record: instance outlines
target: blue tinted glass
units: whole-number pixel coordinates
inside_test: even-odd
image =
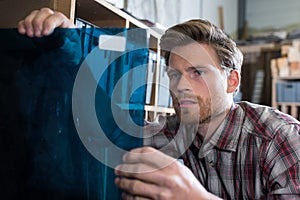
[[[142,127],[144,116],[145,89],[148,53],[146,31],[142,30],[119,29],[115,28],[105,29],[84,26],[77,29],[56,29],[51,36],[31,39],[18,34],[16,29],[0,29],[1,44],[0,51],[1,60],[0,79],[1,99],[0,126],[1,156],[3,160],[0,171],[4,174],[1,182],[3,197],[14,198],[25,197],[29,199],[120,199],[120,193],[114,184],[114,178],[113,167],[120,162],[120,158],[123,152],[142,145]],[[126,39],[125,50],[121,52],[98,48],[98,40],[100,35],[114,35],[118,34]],[[126,130],[132,123],[140,125],[134,135],[127,134],[131,129]],[[89,79],[82,82],[80,73],[84,69]],[[95,119],[90,120],[89,109],[95,113]],[[97,132],[95,127],[101,127],[102,133]],[[116,147],[125,151],[118,151]],[[96,88],[92,92],[90,88]]]

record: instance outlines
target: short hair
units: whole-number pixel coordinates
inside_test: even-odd
[[[235,69],[241,72],[241,68],[243,60],[243,56],[241,52],[234,41],[218,27],[210,22],[206,20],[200,19],[195,19],[182,23],[178,24],[166,30],[166,31],[161,38],[160,43],[161,48],[164,55],[166,59],[166,62],[168,65],[170,53],[174,47],[186,45],[196,41],[197,42],[207,44],[212,47],[215,51],[219,60],[221,65],[227,68]]]

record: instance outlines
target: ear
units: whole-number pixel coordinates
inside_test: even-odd
[[[234,93],[238,88],[240,84],[240,73],[236,70],[232,70],[229,75],[227,81],[227,93]]]

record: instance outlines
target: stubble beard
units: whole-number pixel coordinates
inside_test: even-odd
[[[196,100],[198,104],[192,107],[184,108],[186,107],[180,107],[180,106],[177,99],[173,97],[173,102],[174,108],[178,117],[178,119],[181,123],[188,124],[202,124],[210,121],[212,114],[212,103],[211,98],[207,98],[205,99],[198,96],[197,97],[193,97],[186,95],[183,97],[191,98]]]

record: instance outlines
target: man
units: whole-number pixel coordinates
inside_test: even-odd
[[[124,163],[116,167],[115,172],[118,177],[115,181],[116,185],[123,191],[122,198],[127,199],[260,199],[300,199],[300,125],[298,121],[289,116],[271,108],[246,102],[234,103],[233,97],[239,86],[242,61],[242,56],[235,43],[218,28],[207,21],[201,20],[192,20],[169,28],[161,38],[161,46],[164,52],[168,66],[167,72],[170,78],[170,85],[176,116],[161,119],[158,124],[150,123],[146,128],[146,133],[152,136],[145,138],[145,144],[153,147],[144,147],[132,150],[123,156]],[[19,32],[32,37],[50,34],[55,27],[71,27],[71,23],[63,16],[48,9],[32,12],[24,21],[19,23]],[[184,165],[177,161],[179,157],[184,160]]]

